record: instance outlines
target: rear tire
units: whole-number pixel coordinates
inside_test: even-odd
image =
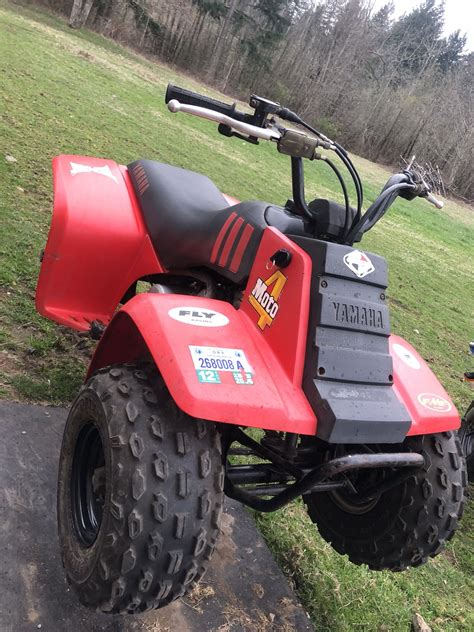
[[[464,417],[463,416],[461,427],[459,431],[459,437],[462,449],[466,459],[468,477],[470,481],[474,481],[474,402],[472,402]]]
[[[457,528],[458,519],[462,516],[467,482],[464,458],[455,431],[407,438],[402,449],[422,453],[426,465],[405,481],[364,505],[356,503],[356,496],[334,492],[308,494],[304,498],[308,512],[323,538],[332,544],[333,548],[341,554],[347,554],[350,560],[357,564],[366,564],[373,570],[385,570],[400,571],[412,566],[418,566],[440,553]]]
[[[100,371],[87,382],[73,404],[65,428],[59,466],[58,497],[58,523],[62,559],[68,581],[84,605],[106,612],[131,614],[164,606],[191,590],[204,573],[215,546],[223,498],[223,471],[220,438],[213,423],[190,418],[176,407],[161,379],[131,366],[115,366]]]

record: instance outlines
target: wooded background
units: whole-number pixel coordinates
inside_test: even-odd
[[[435,0],[424,0],[419,7],[397,19],[393,19],[393,4],[389,3],[376,12],[369,0],[39,0],[45,5],[68,16],[71,26],[79,29],[84,25],[188,72],[226,93],[246,100],[252,91],[280,102],[296,111],[308,121],[358,154],[378,162],[396,164],[413,154],[440,170],[446,188],[470,202],[474,200],[474,179],[472,175],[474,152],[474,52],[465,52],[465,37],[458,31],[443,38],[444,6]]]

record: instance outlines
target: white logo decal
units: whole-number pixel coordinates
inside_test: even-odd
[[[172,318],[178,321],[186,324],[207,327],[218,327],[225,326],[229,323],[229,319],[224,314],[208,309],[202,309],[195,307],[188,307],[176,307],[169,310],[168,315]]]
[[[85,165],[78,163],[70,162],[71,170],[70,172],[72,176],[74,176],[80,173],[94,173],[105,176],[113,180],[118,183],[116,176],[113,175],[108,165],[101,167],[93,167],[89,165]]]
[[[343,260],[345,264],[357,277],[362,278],[373,272],[375,268],[368,256],[362,252],[358,250],[354,250],[344,256]]]
[[[420,369],[421,367],[420,363],[414,355],[407,349],[401,345],[397,343],[393,344],[393,349],[396,354],[404,363],[413,369]]]
[[[422,393],[418,395],[418,400],[421,405],[430,410],[436,412],[441,413],[445,413],[450,411],[452,407],[450,403],[443,397],[435,394],[429,393]]]
[[[356,399],[360,397],[360,392],[354,389],[340,388],[330,390],[330,396],[331,396],[337,399]]]

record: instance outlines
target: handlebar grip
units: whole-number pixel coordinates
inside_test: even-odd
[[[169,103],[170,101],[175,99],[184,104],[207,108],[226,115],[231,115],[234,111],[234,104],[230,105],[225,103],[173,85],[172,84],[168,84],[165,97],[165,103]]]

